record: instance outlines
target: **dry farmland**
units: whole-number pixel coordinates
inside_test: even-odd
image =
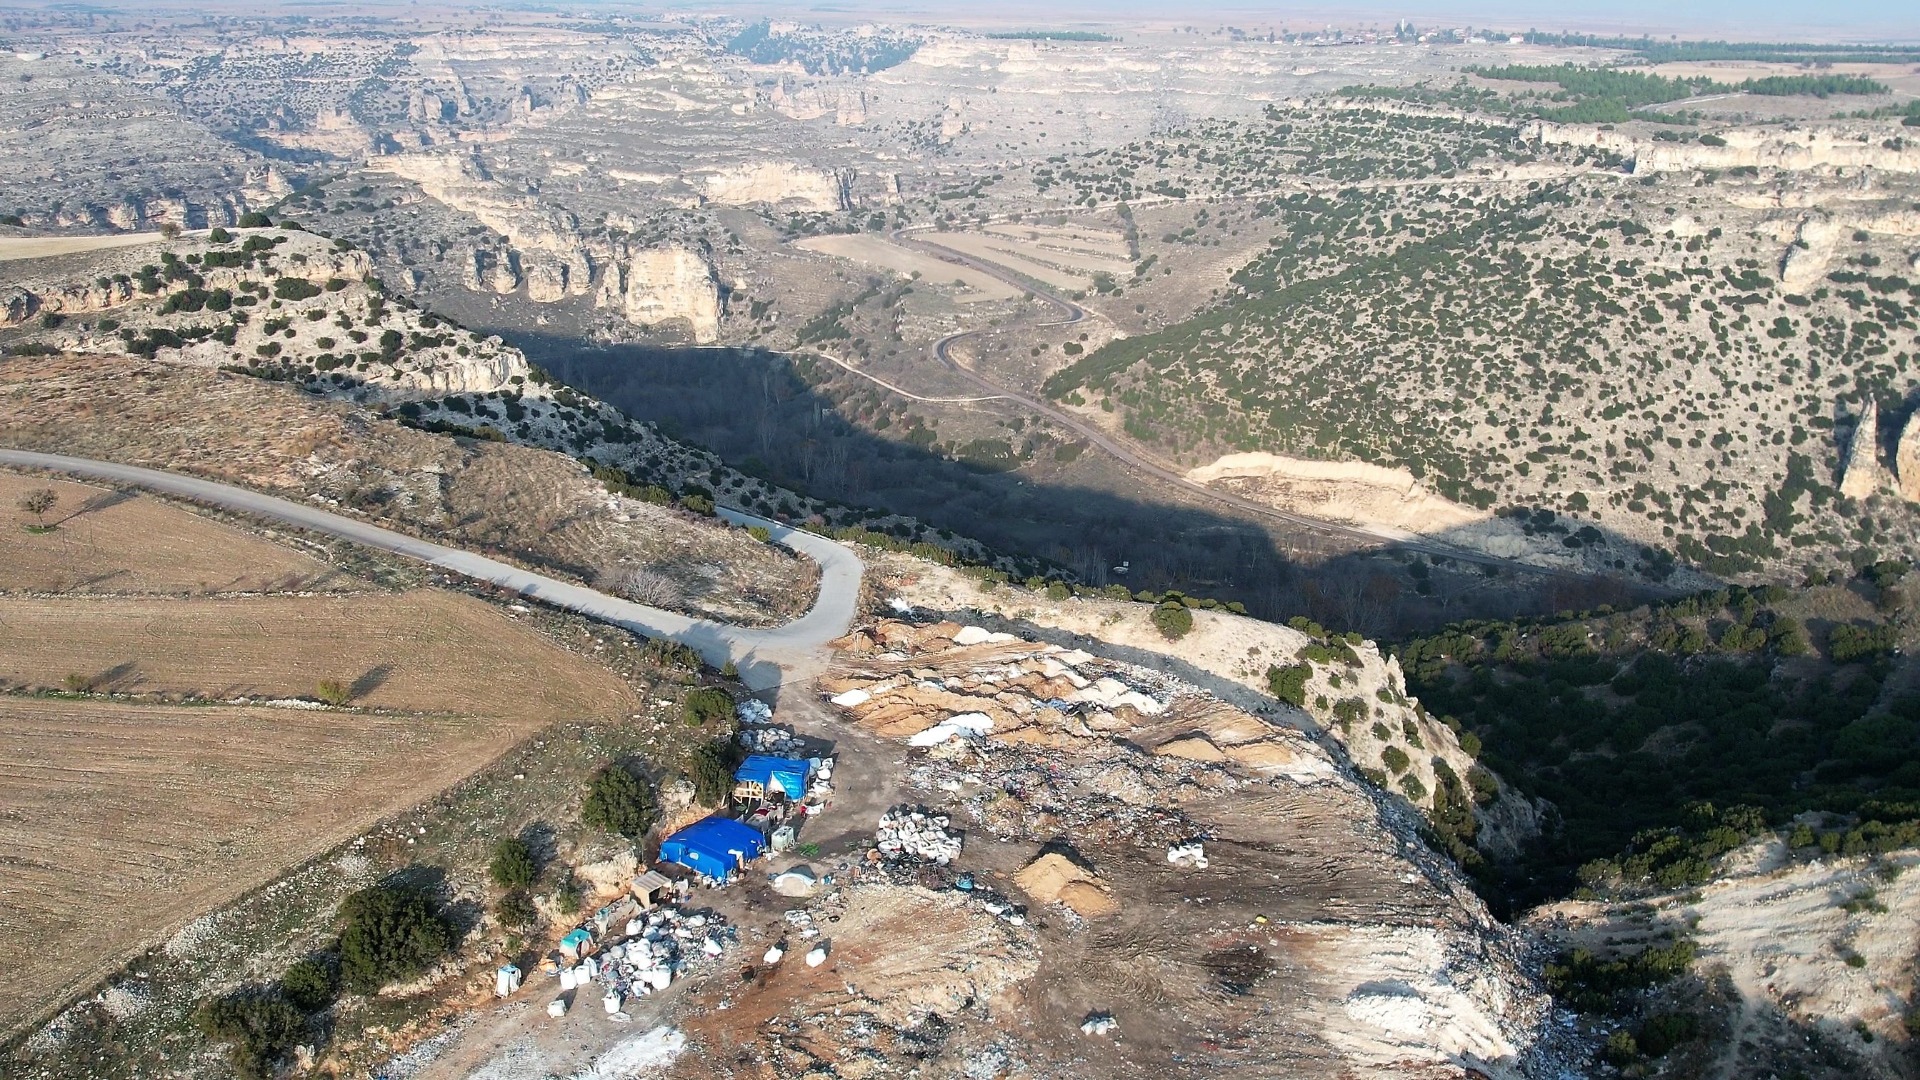
[[[0,591],[51,593],[175,594],[366,589],[367,583],[314,557],[183,510],[155,498],[36,475],[0,472]],[[18,506],[25,494],[42,489],[52,489],[59,500],[43,521],[58,528],[37,535],[24,529],[37,520]]]
[[[963,291],[956,299],[963,303],[1008,299],[1016,295],[1016,290],[988,274],[917,251],[899,246],[879,237],[862,234],[835,234],[808,238],[796,243],[796,247],[843,258],[865,265],[906,275],[918,273],[925,282],[945,286],[959,283]]]
[[[372,823],[460,780],[527,735],[565,718],[618,718],[640,709],[634,690],[609,670],[573,655],[480,601],[438,589],[393,593],[224,597],[94,596],[0,598],[0,677],[17,692],[0,697],[0,914],[0,968],[13,974],[0,993],[0,1029],[11,1028],[84,986],[145,944]],[[323,680],[338,680],[362,709],[326,710],[40,697],[19,690],[61,686],[70,674],[102,691],[219,698],[312,695]],[[268,576],[290,570],[283,550],[257,542],[259,559],[240,558],[245,544],[210,549],[203,566],[182,560],[189,577],[210,571]],[[216,525],[155,502],[158,524],[177,530]],[[135,541],[124,535],[102,534],[106,551]]]

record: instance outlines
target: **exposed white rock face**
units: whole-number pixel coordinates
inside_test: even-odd
[[[1878,491],[1882,482],[1882,472],[1877,453],[1877,403],[1869,397],[1860,417],[1850,443],[1839,486],[1842,495],[1856,499],[1868,497]]]
[[[839,126],[853,126],[865,123],[867,116],[867,99],[864,91],[856,86],[827,87],[797,84],[790,76],[782,79],[769,94],[769,101],[775,111],[790,118],[805,121],[832,115]]]
[[[712,267],[701,255],[685,247],[676,245],[636,252],[605,281],[600,301],[603,306],[617,306],[629,321],[641,325],[652,326],[683,318],[689,325],[695,342],[703,344],[715,342],[719,337],[720,292]]]
[[[762,204],[793,207],[822,212],[852,209],[851,189],[853,174],[851,170],[833,170],[810,167],[790,162],[767,161],[718,168],[696,178],[696,183],[708,201],[724,205],[747,205]]]
[[[1800,171],[1822,167],[1869,168],[1902,173],[1920,173],[1920,142],[1893,142],[1883,128],[1857,125],[1793,130],[1765,129],[1736,129],[1715,133],[1725,145],[1658,142],[1588,125],[1563,125],[1537,120],[1522,128],[1522,138],[1531,142],[1598,147],[1631,159],[1634,173],[1721,169],[1745,166]]]
[[[1810,217],[1801,223],[1794,243],[1788,247],[1782,260],[1780,276],[1783,287],[1798,290],[1818,282],[1827,270],[1837,240],[1840,235],[1840,226],[1834,221],[1821,217]]]
[[[1896,449],[1895,462],[1897,489],[1903,498],[1920,503],[1920,410],[1908,417]]]
[[[473,215],[489,228],[507,238],[514,251],[494,264],[507,268],[490,276],[478,258],[468,287],[505,293],[517,289],[524,269],[534,300],[552,300],[568,294],[580,295],[591,291],[593,260],[578,234],[578,222],[570,212],[541,205],[535,198],[510,192],[492,180],[481,163],[470,154],[396,154],[372,160],[369,167],[388,172],[417,184],[427,196],[458,211]],[[536,287],[532,266],[542,265]],[[518,266],[516,255],[527,256]]]

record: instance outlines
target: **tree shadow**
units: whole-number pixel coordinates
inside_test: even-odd
[[[909,515],[1035,565],[1063,566],[1085,584],[1240,601],[1255,616],[1276,621],[1302,614],[1338,629],[1393,639],[1469,618],[1500,619],[1637,603],[1672,590],[1640,577],[1591,575],[1505,563],[1490,565],[1429,554],[1385,538],[1364,548],[1357,541],[1210,504],[1133,479],[1108,458],[1072,474],[1088,481],[1042,478],[936,453],[923,443],[876,434],[842,414],[865,399],[835,400],[800,377],[794,357],[757,348],[583,347],[577,339],[495,328],[556,377],[686,441],[705,447],[750,476],[841,504]],[[1024,411],[986,404],[979,407],[1008,425]],[[799,510],[776,503],[743,507],[776,518]],[[1604,542],[1629,549],[1638,546],[1596,530]],[[1081,459],[1094,460],[1102,453],[1090,447]]]
[[[91,496],[70,512],[52,523],[55,528],[88,514],[97,513],[132,500],[136,497],[136,492],[124,489],[111,489]]]
[[[391,664],[381,663],[367,670],[352,683],[348,691],[348,700],[359,701],[381,687],[395,670]]]

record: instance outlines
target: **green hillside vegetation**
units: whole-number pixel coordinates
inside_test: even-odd
[[[1920,47],[1807,43],[1768,43],[1712,41],[1659,41],[1649,37],[1631,37],[1581,34],[1564,34],[1529,31],[1523,36],[1528,44],[1569,47],[1625,49],[1654,64],[1684,61],[1754,61],[1801,64],[1862,63],[1885,63],[1902,64],[1920,62]]]
[[[1736,587],[1626,612],[1598,612],[1528,623],[1471,623],[1406,643],[1397,650],[1412,690],[1426,707],[1479,740],[1482,760],[1513,785],[1554,804],[1558,827],[1523,865],[1502,868],[1501,892],[1519,902],[1582,888],[1615,894],[1699,884],[1712,874],[1716,858],[1754,835],[1812,810],[1831,815],[1829,826],[1797,830],[1796,848],[1861,854],[1920,839],[1920,701],[1899,672],[1901,627],[1911,624],[1914,608],[1899,584],[1907,565],[1888,561],[1868,568],[1855,580],[1800,589]],[[1843,623],[1805,615],[1859,607],[1862,595],[1872,596],[1874,614]]]
[[[1556,65],[1513,65],[1493,68],[1471,67],[1462,70],[1487,80],[1558,85],[1559,93],[1519,104],[1510,111],[1527,112],[1567,122],[1624,122],[1635,107],[1677,101],[1705,94],[1743,92],[1766,96],[1792,96],[1875,95],[1889,93],[1887,85],[1863,76],[1825,74],[1764,77],[1727,85],[1705,77],[1667,78],[1645,72],[1568,64]],[[1572,102],[1562,107],[1552,107],[1557,102]]]
[[[1673,208],[1629,203],[1616,183],[1575,181],[1447,191],[1355,186],[1264,199],[1254,212],[1278,219],[1279,234],[1235,274],[1213,306],[1174,326],[1114,341],[1057,370],[1043,386],[1055,400],[1117,412],[1128,435],[1174,457],[1199,462],[1221,453],[1258,450],[1404,466],[1445,495],[1475,507],[1542,505],[1644,537],[1719,575],[1752,572],[1815,554],[1909,543],[1917,518],[1904,504],[1835,516],[1833,413],[1856,411],[1870,394],[1897,411],[1920,336],[1920,284],[1881,269],[1879,256],[1843,244],[1823,282],[1796,294],[1777,282],[1778,248],[1723,236],[1720,228],[1669,229]],[[1503,128],[1431,129],[1427,152],[1462,165],[1501,137]],[[1262,142],[1257,130],[1236,131],[1223,141],[1234,151],[1196,149],[1194,159],[1226,163],[1216,184],[1253,184],[1245,146]],[[1272,119],[1266,137],[1292,147],[1307,122]],[[1362,126],[1349,113],[1328,122],[1353,137]],[[1379,166],[1390,159],[1385,148],[1349,157]]]

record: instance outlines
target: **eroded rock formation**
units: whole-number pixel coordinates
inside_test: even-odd
[[[1868,398],[1851,439],[1838,488],[1843,496],[1856,499],[1868,497],[1879,490],[1882,480],[1882,470],[1878,459],[1877,404],[1873,399]]]
[[[1903,498],[1920,503],[1920,411],[1916,411],[1908,417],[1897,445],[1895,456],[1895,472],[1897,489]]]
[[[788,206],[820,212],[835,212],[852,208],[851,190],[853,175],[852,170],[834,170],[810,167],[790,162],[765,161],[717,168],[696,178],[696,183],[708,201],[724,205],[756,205]]]
[[[1722,145],[1657,141],[1591,125],[1565,125],[1536,120],[1522,128],[1522,139],[1537,143],[1596,147],[1629,159],[1634,173],[1644,173],[1749,167],[1802,171],[1821,167],[1870,168],[1899,173],[1920,173],[1920,143],[1888,139],[1886,131],[1863,124],[1792,130],[1770,129],[1734,129],[1715,133]]]
[[[636,251],[611,271],[602,287],[601,306],[617,307],[630,322],[650,327],[675,320],[686,320],[696,343],[707,344],[719,339],[720,289],[711,266],[700,254],[680,245]]]

